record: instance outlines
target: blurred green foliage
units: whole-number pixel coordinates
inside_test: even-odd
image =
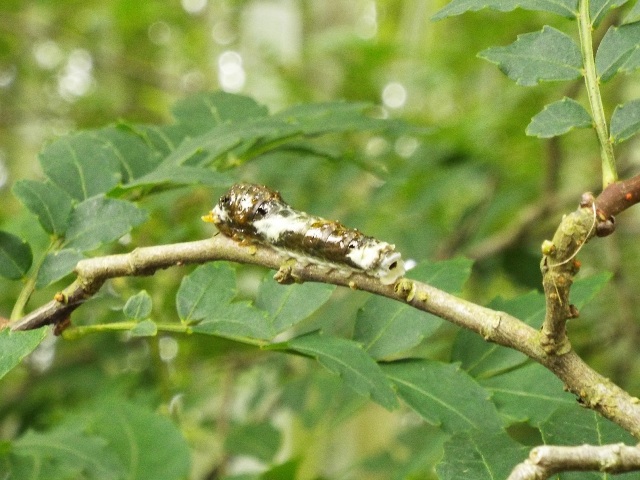
[[[542,140],[524,135],[531,118],[546,105],[566,95],[585,100],[579,84],[544,84],[532,90],[517,86],[475,53],[493,46],[510,44],[520,33],[537,31],[546,23],[571,35],[571,21],[539,12],[477,13],[433,23],[428,20],[441,6],[422,0],[295,1],[291,0],[71,1],[67,2],[4,0],[0,5],[0,222],[2,229],[30,240],[35,262],[41,261],[50,239],[10,191],[19,179],[42,180],[38,152],[74,130],[100,128],[121,121],[119,129],[142,124],[169,125],[173,105],[190,94],[221,89],[251,96],[257,102],[237,114],[242,118],[273,114],[300,103],[343,100],[372,103],[374,116],[403,120],[416,128],[333,133],[280,150],[268,150],[227,173],[233,178],[260,182],[281,190],[288,203],[394,242],[405,258],[437,260],[467,255],[477,261],[463,291],[468,299],[516,309],[526,319],[537,315],[520,304],[523,297],[530,309],[540,285],[540,242],[550,236],[561,215],[574,207],[583,191],[600,188],[598,142],[591,131],[575,131],[559,140]],[[33,445],[66,442],[73,432],[76,452],[103,458],[97,467],[74,460],[51,465],[42,478],[91,478],[102,472],[134,471],[125,459],[131,449],[156,447],[153,437],[164,435],[179,451],[165,478],[223,478],[254,471],[256,459],[269,464],[263,478],[436,478],[435,466],[445,451],[450,459],[437,470],[456,472],[458,438],[474,436],[464,432],[454,438],[405,409],[389,412],[365,400],[330,373],[304,358],[268,352],[210,335],[174,336],[156,333],[152,324],[140,322],[133,335],[99,334],[68,341],[48,337],[21,367],[12,369],[0,382],[0,441],[13,441],[12,474],[34,471],[28,455]],[[613,281],[569,326],[573,344],[593,366],[632,392],[640,390],[639,314],[635,304],[640,281],[637,242],[640,218],[630,210],[619,219],[616,235],[589,244],[581,254],[584,276],[602,271],[613,272]],[[222,187],[192,186],[147,196],[140,202],[150,218],[114,245],[100,247],[89,255],[128,251],[137,246],[193,240],[213,233],[199,220],[222,191]],[[176,322],[176,294],[185,275],[197,270],[186,268],[159,272],[152,278],[116,279],[72,318],[79,325],[134,319],[142,308],[154,322]],[[322,329],[326,334],[364,335],[358,322],[377,299],[339,289],[328,302],[301,323],[298,332]],[[412,342],[409,356],[424,357],[438,374],[452,367],[437,362],[453,359],[464,362],[458,331],[446,324]],[[318,352],[316,337],[298,337],[306,340],[282,338],[281,348],[316,358],[335,373],[345,373],[327,359],[356,347],[338,342]],[[638,96],[637,77],[613,78],[603,89],[606,110]],[[241,266],[236,272],[239,296],[252,301],[264,286],[263,269]],[[107,447],[104,442],[118,443],[123,435],[104,418],[119,411],[122,426],[139,432],[139,421],[149,419],[149,438],[138,436],[122,452]],[[9,317],[23,285],[0,279],[0,316]],[[621,145],[617,153],[621,175],[637,170],[637,139]],[[389,366],[396,378],[414,382],[423,363]],[[505,243],[510,228],[532,209],[545,212]],[[63,282],[37,292],[27,307],[34,308],[50,299]],[[512,386],[514,381],[505,374],[483,384],[487,389]],[[547,413],[536,410],[532,423],[555,427]],[[184,109],[181,121],[199,125],[198,110]],[[38,188],[24,182],[14,192],[21,198]],[[461,386],[473,382],[467,372],[455,373]],[[55,233],[62,213],[52,216],[48,233]],[[93,430],[81,432],[76,419],[87,419]],[[501,444],[515,446],[514,438],[496,434]],[[509,410],[501,413],[519,421],[531,420]],[[385,399],[385,384],[380,379],[378,396]],[[466,277],[464,261],[453,270]],[[603,37],[607,19],[594,35]],[[363,359],[363,370],[374,368]],[[481,406],[481,391],[473,393]]]

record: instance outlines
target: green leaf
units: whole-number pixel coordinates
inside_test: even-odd
[[[146,319],[140,322],[135,325],[133,329],[130,330],[130,334],[134,337],[149,337],[156,336],[158,329],[156,323],[151,320]]]
[[[59,280],[73,272],[77,263],[86,257],[80,251],[73,249],[64,249],[48,253],[37,273],[36,286],[39,289],[51,284]]]
[[[633,7],[628,11],[626,16],[624,19],[623,23],[625,24],[629,24],[634,23],[640,21],[640,2],[636,1]]]
[[[616,8],[626,3],[629,0],[590,0],[589,7],[590,11],[590,15],[591,25],[597,26],[605,15],[612,9]]]
[[[266,107],[257,103],[254,99],[246,96],[218,91],[216,92],[208,92],[195,94],[180,101],[172,108],[173,115],[180,124],[186,127],[190,135],[198,135],[210,130],[212,126],[216,126],[226,123],[241,122],[267,116],[268,112]]]
[[[79,426],[61,426],[56,429],[42,433],[30,431],[14,442],[12,451],[13,457],[25,457],[26,462],[17,462],[14,472],[17,478],[44,479],[57,478],[118,479],[123,478],[124,473],[121,462],[107,446],[107,442],[98,436],[85,434]]]
[[[345,384],[361,395],[368,397],[389,410],[397,407],[398,401],[389,381],[382,372],[379,365],[368,355],[364,351],[361,345],[350,340],[314,333],[295,338],[286,342],[270,345],[267,349],[280,350],[291,350],[315,358],[327,369],[341,376]]]
[[[48,329],[44,328],[23,332],[13,332],[8,328],[0,329],[0,379],[15,367],[29,354],[38,346],[48,333]]]
[[[626,431],[617,425],[593,411],[580,408],[576,406],[559,408],[544,422],[540,426],[542,437],[546,444],[567,445],[579,445],[583,444],[602,445],[623,442],[629,445],[634,445],[638,442]]]
[[[253,457],[266,463],[271,463],[279,449],[282,441],[282,435],[278,429],[268,422],[254,423],[234,425],[230,430],[225,440],[224,445],[227,454]]]
[[[611,136],[613,144],[617,144],[629,139],[640,131],[640,100],[633,100],[622,105],[618,105],[614,111],[611,120]]]
[[[354,340],[362,343],[368,354],[377,359],[392,357],[417,345],[426,337],[436,331],[443,321],[437,317],[413,308],[409,305],[381,297],[371,297],[358,313],[354,333]],[[439,262],[421,264],[409,272],[410,277],[452,293],[459,292],[470,273],[472,261],[460,258]]]
[[[152,309],[152,300],[146,290],[143,290],[129,298],[123,308],[124,315],[129,319],[140,320],[148,318]]]
[[[481,385],[492,394],[492,398],[501,413],[509,418],[509,423],[528,421],[534,425],[538,425],[547,418],[559,407],[576,405],[574,396],[564,391],[562,382],[550,372],[539,364],[532,364],[480,381]]]
[[[487,480],[506,479],[514,467],[528,457],[530,448],[519,444],[503,431],[475,431],[456,434],[447,441],[444,446],[444,455],[441,462],[435,467],[440,480],[458,480],[462,479]]]
[[[113,126],[90,132],[96,144],[101,145],[109,156],[115,159],[119,166],[121,182],[125,184],[150,172],[157,167],[161,160],[160,153],[155,151],[138,136],[136,132],[126,125]]]
[[[592,120],[590,115],[581,104],[572,99],[566,97],[561,100],[545,106],[543,110],[533,117],[526,130],[527,135],[543,138],[549,138],[561,135],[568,132],[574,128],[583,128],[592,126]]]
[[[578,4],[577,0],[561,0],[557,1],[549,0],[453,0],[435,14],[432,18],[434,20],[439,20],[444,18],[461,14],[470,11],[476,11],[487,8],[503,12],[521,8],[527,10],[536,10],[550,12],[569,18],[575,18],[578,13]]]
[[[63,247],[84,251],[92,250],[104,244],[118,239],[127,233],[134,227],[144,222],[147,218],[147,214],[133,203],[126,201],[97,196],[86,200],[78,204],[72,212]]]
[[[89,421],[91,431],[108,441],[109,447],[124,466],[125,478],[140,480],[174,480],[188,477],[190,469],[190,450],[179,429],[167,418],[140,406],[112,398],[97,404]]]
[[[99,194],[107,192],[121,180],[120,167],[116,159],[100,142],[96,142],[93,132],[81,132],[81,133],[65,136],[48,145],[40,154],[39,159],[45,175],[55,184],[75,199],[84,200]]]
[[[61,238],[64,234],[68,226],[70,213],[73,207],[73,200],[66,192],[52,183],[29,180],[19,180],[14,186],[12,191],[25,206],[30,211],[37,216],[40,223],[45,231]]]
[[[233,301],[237,294],[235,272],[227,263],[217,262],[200,266],[189,275],[183,278],[176,298],[177,310],[182,322],[190,324],[198,323],[193,326],[193,332],[237,338],[269,339],[272,335],[269,324],[265,314],[246,302]]]
[[[255,303],[256,307],[266,311],[269,315],[269,321],[271,325],[272,336],[279,333],[307,318],[328,300],[335,289],[335,286],[319,283],[307,283],[284,286],[274,281],[271,274],[267,274],[260,287]]]
[[[383,371],[394,384],[400,397],[415,411],[430,424],[439,425],[446,431],[451,432],[479,429],[491,430],[500,428],[501,422],[496,409],[489,399],[488,393],[457,365],[449,364],[428,360],[418,360],[416,361],[405,361],[383,365]]]
[[[15,280],[22,278],[30,269],[33,259],[30,245],[25,241],[10,233],[0,230],[0,276],[10,279]]]
[[[593,299],[607,284],[611,279],[613,275],[609,272],[600,272],[600,273],[583,278],[577,280],[572,287],[570,297],[571,302],[579,309],[581,309]]]
[[[638,65],[633,65],[632,57],[640,51],[640,22],[628,25],[624,25],[620,27],[613,26],[609,28],[598,47],[595,59],[597,73],[601,81],[605,82],[612,78],[619,70],[628,71],[635,69]]]
[[[541,81],[548,81],[571,80],[582,76],[582,61],[580,49],[573,39],[564,33],[549,26],[545,26],[542,31],[519,35],[516,41],[507,47],[493,47],[480,52],[478,56],[496,64],[503,72],[520,85],[529,86],[535,85]]]

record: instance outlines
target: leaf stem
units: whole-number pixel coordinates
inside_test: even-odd
[[[62,239],[56,238],[58,239],[53,239],[48,247],[44,252],[25,283],[14,305],[10,318],[11,322],[21,318],[24,314],[24,310],[35,289],[37,279],[39,271],[43,264],[46,257],[51,251],[59,249],[62,243]]]
[[[62,335],[65,340],[73,340],[88,334],[105,332],[128,331],[132,330],[138,323],[134,321],[122,321],[118,322],[91,325],[75,326],[62,331]],[[156,323],[157,332],[163,332],[185,334],[189,335],[195,333],[190,325],[175,323]],[[258,347],[265,347],[269,342],[248,337],[232,336],[221,334],[217,334],[214,336],[241,343]]]
[[[612,144],[610,140],[597,76],[593,49],[592,26],[589,10],[589,0],[579,0],[578,24],[586,88],[592,113],[595,128],[601,148],[603,188],[617,181],[618,178]]]

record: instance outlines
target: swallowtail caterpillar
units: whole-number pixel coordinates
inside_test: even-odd
[[[387,285],[392,284],[405,273],[404,264],[400,253],[395,251],[395,246],[366,235],[355,229],[350,229],[336,221],[331,221],[293,209],[282,198],[278,192],[261,185],[241,183],[233,186],[222,196],[217,204],[203,220],[214,223],[221,233],[236,240],[254,242],[269,246],[306,265],[311,264],[349,273],[360,272],[379,279],[381,283]]]

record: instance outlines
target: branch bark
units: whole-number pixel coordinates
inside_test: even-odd
[[[585,445],[576,447],[558,446],[542,446],[534,448],[526,461],[516,466],[507,480],[544,480],[557,473],[572,471],[588,471],[605,472],[614,474],[640,470],[640,448],[636,446],[627,446],[623,444],[612,444],[614,445],[597,446]]]

